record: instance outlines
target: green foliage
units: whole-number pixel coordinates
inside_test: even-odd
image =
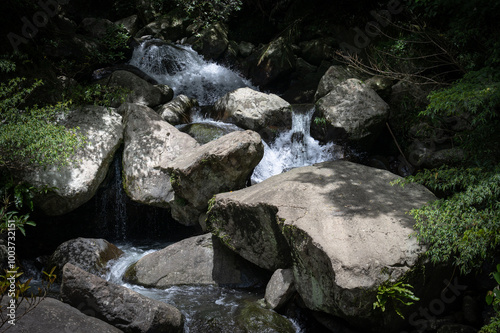
[[[11,318],[6,315],[11,311],[7,309],[9,302],[2,302],[4,297],[8,295],[10,300],[11,299],[15,300],[15,305],[16,321],[20,320],[25,315],[37,307],[47,296],[56,279],[56,275],[54,273],[56,266],[54,266],[49,273],[43,271],[45,278],[42,282],[42,286],[38,288],[36,293],[27,294],[31,287],[31,278],[23,282],[19,279],[24,273],[20,271],[19,266],[5,271],[5,275],[0,275],[0,303],[6,305],[0,305],[0,329],[4,327]],[[22,303],[26,303],[25,310],[22,312],[18,310]],[[15,281],[13,285],[11,281]],[[2,331],[2,332],[6,331],[8,328]]]
[[[25,227],[26,225],[35,226],[34,222],[29,220],[29,212],[33,211],[34,205],[33,200],[36,193],[44,192],[48,191],[48,188],[41,190],[24,183],[16,183],[9,175],[4,175],[0,181],[0,197],[1,201],[0,212],[0,234],[2,234],[13,229],[18,230],[25,236],[26,234]]]
[[[416,221],[417,238],[430,246],[427,254],[433,262],[451,262],[458,266],[464,274],[479,268],[485,260],[489,259],[500,243],[500,165],[500,115],[498,111],[500,104],[500,71],[487,67],[477,71],[471,72],[447,88],[429,94],[429,105],[419,116],[432,122],[437,126],[447,117],[458,116],[467,120],[467,130],[456,134],[453,144],[465,150],[468,160],[458,167],[443,166],[438,169],[423,170],[413,177],[406,178],[405,182],[417,182],[442,195],[441,199],[411,212]]]
[[[496,267],[496,271],[491,273],[492,277],[496,280],[497,286],[493,290],[488,292],[486,296],[486,302],[488,305],[492,305],[494,310],[496,314],[489,324],[484,326],[480,331],[480,333],[495,333],[500,331],[500,263]]]
[[[459,267],[464,274],[480,267],[484,261],[488,259],[500,242],[500,191],[500,164],[491,170],[480,168],[450,168],[445,166],[434,170],[426,170],[406,179],[405,182],[417,182],[423,184],[433,190],[452,194],[418,209],[414,209],[410,212],[416,220],[417,239],[430,245],[427,254],[433,263],[446,262],[451,262]]]
[[[500,152],[500,146],[494,143],[500,142],[498,130],[500,123],[500,117],[498,110],[500,103],[500,70],[486,67],[478,71],[468,73],[461,79],[448,88],[434,92],[429,95],[430,104],[420,115],[436,122],[444,117],[455,116],[463,116],[469,120],[470,130],[456,137],[456,143],[467,150],[476,163],[484,163],[488,160],[494,163],[499,161],[495,158]]]
[[[326,126],[326,119],[323,117],[315,117],[313,120],[314,124],[318,125],[319,126]]]
[[[78,128],[68,129],[58,123],[58,119],[66,113],[68,105],[62,102],[56,105],[40,107],[36,105],[27,107],[26,101],[35,88],[42,86],[42,82],[38,80],[31,85],[26,85],[26,79],[17,77],[0,84],[0,167],[7,167],[13,169],[26,169],[33,166],[64,165],[70,162],[69,158],[77,148],[83,144],[85,138],[77,132]],[[15,68],[15,64],[10,63],[11,68]]]
[[[394,284],[383,284],[379,286],[376,297],[377,301],[373,303],[373,309],[380,308],[384,312],[388,304],[391,304],[394,309],[399,316],[404,319],[403,315],[400,308],[401,304],[407,306],[408,306],[414,303],[414,301],[419,301],[419,298],[415,296],[409,288],[414,288],[409,284],[405,284],[401,282],[398,282]]]
[[[97,62],[102,64],[113,63],[117,61],[124,60],[125,58],[124,50],[128,49],[128,40],[131,38],[126,29],[122,26],[111,25],[107,28],[107,32],[105,36],[101,39],[98,40],[102,46],[98,52],[93,56]]]
[[[492,277],[496,280],[497,286],[492,290],[494,291],[489,291],[486,297],[486,301],[488,305],[493,305],[494,310],[498,313],[500,313],[500,265],[499,263],[496,267],[496,272],[491,273]]]
[[[459,50],[458,58],[462,65],[468,70],[474,70],[485,66],[498,66],[500,59],[500,49],[494,47],[498,45],[498,22],[496,15],[500,9],[500,3],[496,1],[485,2],[478,0],[410,0],[406,6],[411,12],[434,26],[439,27],[442,36],[449,41],[449,43]]]
[[[495,317],[491,318],[490,323],[482,327],[479,333],[496,333],[500,332],[500,314],[497,314]]]
[[[81,105],[90,104],[108,107],[125,102],[126,97],[130,92],[128,89],[117,86],[110,86],[98,84],[89,85],[87,86],[79,84],[70,88],[63,96],[70,104]]]
[[[228,20],[231,14],[241,9],[242,4],[242,0],[215,0],[211,1],[195,0],[175,0],[178,6],[182,8],[195,22],[201,26],[206,27],[216,22],[224,22]]]

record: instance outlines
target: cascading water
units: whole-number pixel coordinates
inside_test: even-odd
[[[240,323],[236,322],[238,310],[250,302],[255,302],[263,297],[262,292],[240,290],[215,286],[175,286],[164,290],[147,288],[124,283],[122,277],[127,268],[143,256],[166,246],[167,244],[148,244],[142,247],[127,241],[116,245],[126,253],[122,257],[110,264],[110,269],[106,278],[111,282],[128,287],[149,297],[169,303],[179,308],[186,317],[186,332],[204,332],[207,325],[216,323],[216,329],[226,332],[241,331]],[[241,87],[253,87],[250,82],[231,70],[205,60],[188,46],[174,45],[157,40],[147,40],[135,49],[130,64],[134,65],[161,83],[171,87],[176,95],[183,94],[197,99],[200,105],[211,105],[226,93]],[[265,149],[264,158],[256,168],[251,181],[255,183],[295,167],[299,167],[335,158],[333,144],[321,145],[309,135],[313,108],[294,108],[292,129],[279,134],[271,144],[264,143]],[[195,113],[191,116],[193,122],[217,127],[225,132],[242,130],[234,125],[226,124],[205,118],[199,113]],[[117,227],[118,239],[125,239],[118,235],[127,234]],[[117,162],[116,166],[117,178],[121,179]],[[295,331],[302,332],[301,328],[294,323]],[[116,221],[118,226],[125,221]],[[101,209],[105,210],[106,202]],[[124,190],[116,189],[118,193]]]
[[[254,88],[249,80],[244,79],[241,75],[229,69],[215,63],[206,61],[189,46],[173,44],[168,44],[160,40],[147,40],[134,50],[130,64],[139,68],[162,84],[166,84],[174,90],[175,95],[184,94],[189,97],[197,99],[200,105],[211,105],[226,93],[242,87],[250,87]]]
[[[100,228],[108,230],[101,230],[101,234],[109,234],[111,239],[123,240],[126,238],[127,218],[128,220],[127,214],[126,195],[123,188],[121,172],[121,154],[118,153],[112,163],[110,170],[109,188],[103,192],[97,203],[96,207],[97,219],[102,222]]]
[[[291,130],[283,132],[277,136],[274,142],[268,145],[264,142],[264,157],[257,167],[256,167],[252,176],[252,183],[258,183],[272,176],[289,170],[293,168],[310,165],[321,162],[335,159],[339,157],[335,151],[335,146],[332,142],[325,145],[320,145],[318,141],[311,137],[310,132],[311,121],[314,111],[314,107],[303,109],[298,107],[293,109],[292,120],[292,126]]]

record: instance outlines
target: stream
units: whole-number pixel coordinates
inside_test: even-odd
[[[261,325],[259,329],[247,330],[248,323],[242,323],[242,310],[258,303],[264,298],[265,287],[249,289],[242,289],[217,286],[176,286],[165,289],[146,288],[135,285],[124,283],[122,277],[127,268],[146,254],[159,250],[170,244],[166,242],[159,242],[147,236],[152,233],[157,237],[164,234],[160,231],[153,230],[144,224],[153,220],[159,225],[168,225],[170,221],[165,220],[164,211],[151,208],[146,215],[130,215],[130,209],[135,207],[123,190],[121,171],[121,160],[117,156],[110,169],[111,180],[107,183],[106,188],[96,199],[95,210],[96,218],[100,223],[104,235],[125,253],[120,258],[109,263],[109,271],[105,278],[109,281],[129,288],[151,298],[176,306],[186,317],[185,333],[215,332],[286,332],[271,325],[262,329],[262,320],[256,317],[251,319]],[[156,40],[147,40],[135,49],[130,63],[163,84],[169,85],[174,91],[175,95],[183,94],[197,99],[200,105],[211,105],[226,93],[242,87],[249,87],[258,90],[252,83],[236,72],[212,62],[207,62],[188,46],[174,45]],[[298,167],[338,158],[334,144],[321,145],[310,136],[311,120],[314,110],[311,106],[305,107],[293,106],[292,129],[278,134],[273,142],[263,142],[265,150],[263,159],[255,169],[251,179],[252,184],[258,183],[272,176]],[[224,133],[241,129],[231,124],[226,124],[203,116],[199,112],[192,115],[192,123],[209,125],[222,129]],[[290,318],[282,317],[295,332],[309,332],[306,321],[299,319],[302,315],[296,313]],[[129,235],[138,235],[135,229],[139,224],[136,218],[140,218],[142,240],[131,239]],[[185,236],[176,233],[174,227],[169,234],[169,241]],[[265,310],[273,316],[278,316],[274,311]],[[268,313],[261,317],[270,317]]]
[[[184,314],[186,321],[184,333],[199,333],[212,331],[217,332],[246,332],[242,323],[239,319],[239,311],[250,303],[255,303],[264,297],[264,290],[248,290],[217,286],[174,286],[164,289],[147,288],[122,282],[122,277],[128,267],[144,256],[157,250],[164,248],[169,243],[137,244],[126,242],[114,243],[125,252],[118,260],[109,262],[109,271],[105,278],[109,281],[126,287],[142,294],[150,298],[165,302],[176,307]],[[296,321],[289,319],[296,333],[304,331]],[[269,330],[269,332],[276,332],[276,330]]]

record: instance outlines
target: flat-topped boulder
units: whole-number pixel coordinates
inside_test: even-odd
[[[409,235],[413,232],[414,220],[406,212],[436,198],[432,193],[421,185],[392,186],[391,181],[401,178],[389,172],[345,161],[334,161],[295,169],[268,179],[256,185],[235,192],[218,194],[207,217],[214,233],[244,258],[266,269],[287,268],[286,254],[291,255],[296,288],[308,308],[341,317],[360,327],[374,327],[382,323],[381,312],[373,310],[373,304],[378,286],[387,281],[396,281],[415,266],[420,255],[426,248]]]
[[[232,123],[242,128],[256,131],[260,131],[269,126],[287,128],[291,128],[291,105],[279,96],[272,94],[266,94],[247,87],[238,89],[227,94],[217,101],[214,106],[214,111],[221,117],[223,121]]]

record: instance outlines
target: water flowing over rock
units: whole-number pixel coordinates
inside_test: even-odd
[[[214,106],[214,112],[224,121],[232,123],[242,128],[256,131],[260,131],[267,127],[272,126],[280,128],[291,128],[291,108],[290,104],[278,96],[273,94],[266,94],[247,87],[238,89],[227,94],[217,101]]]
[[[165,43],[164,41],[152,39],[143,41],[141,45],[135,48],[130,64],[139,68],[162,84],[166,84],[174,90],[175,96],[183,94],[191,98],[195,98],[200,105],[212,105],[222,96],[229,92],[242,87],[253,87],[250,81],[245,79],[237,73],[229,69],[212,62],[206,61],[189,46]]]
[[[171,182],[175,192],[175,199],[171,202],[172,216],[180,222],[186,225],[194,225],[198,223],[199,216],[206,212],[209,200],[218,193],[240,189],[244,187],[249,179],[252,172],[263,156],[263,147],[260,136],[255,132],[247,130],[233,132],[190,151],[169,163],[161,162],[160,167],[171,175]]]
[[[103,239],[96,239],[79,238],[67,241],[60,245],[51,256],[49,260],[48,269],[49,270],[54,266],[58,267],[54,273],[60,277],[63,268],[66,263],[70,263],[79,267],[90,273],[94,274],[101,275],[105,272],[108,261],[118,258],[124,253],[113,244]]]
[[[168,333],[183,332],[184,318],[181,312],[169,304],[151,299],[127,288],[110,283],[71,264],[65,264],[63,271],[63,281],[61,285],[61,297],[64,302],[76,307],[80,306],[93,313],[97,317],[126,332],[143,333],[149,332]]]
[[[197,141],[187,134],[181,132],[164,120],[153,110],[145,106],[126,103],[119,108],[125,113],[124,120],[125,125],[123,163],[124,187],[128,196],[134,201],[159,207],[168,208],[174,196],[170,181],[170,175],[159,170],[158,165],[167,165],[180,155],[198,146]]]
[[[332,126],[337,132],[337,136],[364,146],[370,146],[380,133],[389,115],[389,106],[373,89],[369,88],[360,81],[356,79],[349,79],[340,83],[325,96],[318,100],[316,107],[320,116],[325,118],[327,125]]]
[[[71,158],[74,162],[69,165],[60,167],[37,168],[22,176],[23,180],[36,187],[43,188],[47,186],[53,188],[49,193],[37,195],[36,204],[48,215],[60,215],[68,213],[88,201],[95,193],[105,177],[114,155],[121,143],[123,134],[122,117],[113,109],[96,106],[87,106],[75,111],[71,112],[63,123],[69,128],[79,127],[79,131],[88,139],[86,145],[78,150]]]
[[[28,309],[28,301],[22,302],[16,312],[17,316],[14,326],[10,326],[8,332],[17,333],[36,333],[59,332],[64,333],[68,332],[75,333],[86,333],[90,332],[109,333],[123,333],[123,331],[91,315],[87,308],[82,307],[85,303],[79,304],[81,308],[76,308],[62,302],[53,298],[45,298],[33,309],[21,317]],[[2,307],[7,308],[6,296]]]
[[[281,132],[271,143],[267,144],[264,141],[264,155],[262,160],[255,169],[252,175],[252,183],[258,183],[270,177],[289,170],[296,167],[300,167],[330,160],[341,158],[342,155],[338,147],[331,143],[322,145],[311,136],[311,124],[312,116],[316,109],[311,105],[306,104],[302,105],[293,105],[292,120],[292,127],[290,130]]]
[[[333,161],[295,169],[270,178],[260,183],[236,192],[218,194],[207,218],[215,233],[244,258],[264,268],[277,267],[286,268],[288,263],[280,262],[288,249],[293,258],[293,268],[297,291],[308,308],[344,318],[357,327],[375,329],[383,323],[382,314],[373,310],[373,304],[378,286],[387,281],[395,281],[416,265],[419,255],[425,251],[425,246],[419,245],[415,238],[408,237],[413,231],[413,220],[406,212],[435,199],[434,195],[422,186],[414,184],[403,187],[389,185],[393,181],[401,178],[392,173],[344,161]],[[276,244],[281,244],[281,252],[277,251]],[[384,311],[383,316],[392,316]]]
[[[248,263],[246,263],[233,252],[228,249],[215,237],[211,233],[199,236],[192,237],[170,245],[163,249],[146,255],[128,269],[124,277],[127,282],[144,286],[163,289],[175,285],[223,285],[242,286],[252,282],[249,277],[245,276],[251,269]]]

